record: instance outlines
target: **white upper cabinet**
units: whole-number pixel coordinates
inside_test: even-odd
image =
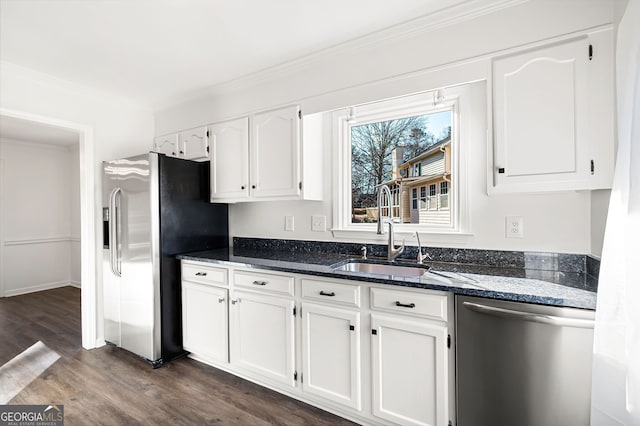
[[[257,198],[266,197],[278,197],[299,196],[302,184],[300,171],[301,167],[300,161],[301,143],[300,126],[301,114],[298,106],[289,107],[257,114],[252,117],[252,134],[250,142],[252,156],[251,157],[251,185],[252,195]]]
[[[179,157],[181,158],[195,160],[207,160],[209,157],[209,146],[207,132],[207,128],[204,126],[183,131],[179,133]]]
[[[204,126],[154,138],[153,151],[162,153],[168,156],[199,161],[205,161],[209,159],[209,147],[207,127]]]
[[[249,126],[247,117],[216,124],[209,126],[211,173],[211,201],[229,199],[245,199],[249,197],[249,154],[248,150],[249,140]]]
[[[178,153],[178,134],[171,134],[169,135],[161,136],[154,139],[153,151],[167,155],[175,157]]]
[[[611,29],[598,32],[497,57],[493,61],[493,127],[494,139],[493,164],[490,171],[489,192],[524,192],[610,188],[612,175],[614,142],[613,123],[613,45]]]
[[[211,202],[232,202],[271,200],[322,200],[322,114],[317,114],[302,118],[300,106],[290,106],[208,126],[213,147],[211,153]]]

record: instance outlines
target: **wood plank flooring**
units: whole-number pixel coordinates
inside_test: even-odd
[[[138,424],[161,425],[272,425],[347,425],[351,422],[229,374],[187,358],[181,359],[154,370],[138,357],[126,351],[109,346],[87,351],[81,348],[80,289],[71,287],[0,299],[0,366],[40,340],[62,357],[11,400],[10,404],[63,404],[65,408],[65,425],[133,425]]]

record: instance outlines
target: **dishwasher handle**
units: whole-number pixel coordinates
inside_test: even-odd
[[[590,319],[584,319],[532,313],[484,305],[465,301],[463,306],[475,312],[483,314],[506,318],[510,318],[562,327],[571,327],[593,329],[595,321]]]

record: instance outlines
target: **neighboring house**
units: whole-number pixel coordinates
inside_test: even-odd
[[[451,138],[447,137],[429,148],[424,152],[402,163],[404,148],[398,147],[392,152],[393,162],[392,179],[384,183],[388,185],[392,192],[392,201],[394,217],[399,218],[402,223],[437,224],[451,224],[450,196],[451,182]]]

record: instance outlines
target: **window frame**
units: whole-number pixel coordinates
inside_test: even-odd
[[[471,133],[477,125],[471,118],[472,108],[473,101],[470,95],[473,82],[436,90],[336,110],[331,113],[332,126],[333,158],[333,221],[332,234],[336,237],[352,237],[367,238],[371,240],[380,240],[384,237],[374,235],[378,226],[374,223],[351,223],[351,145],[350,140],[351,126],[451,110],[451,164],[449,180],[449,201],[451,213],[451,223],[446,225],[405,223],[396,225],[396,232],[402,234],[420,232],[435,234],[452,234],[469,235],[468,187],[467,180],[468,171],[459,165],[467,163],[466,139],[471,137]],[[467,105],[470,113],[467,117],[472,124],[468,126],[461,121],[461,105]],[[418,209],[420,209],[420,201],[418,197]]]

